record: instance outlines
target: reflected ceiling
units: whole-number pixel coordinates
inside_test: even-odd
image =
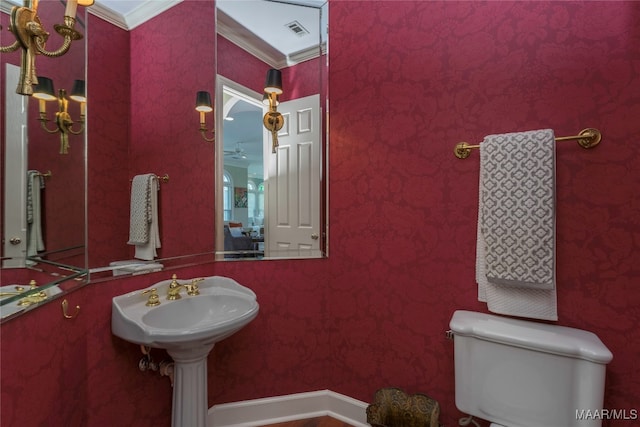
[[[300,7],[292,8],[287,6],[292,5],[312,6],[318,8],[323,6],[328,0],[267,0],[259,3],[248,0],[216,0],[217,7],[244,27],[252,29],[258,37],[281,53],[286,58],[293,57],[317,44],[320,29],[317,22],[317,14],[310,12],[307,17]],[[94,5],[88,8],[89,12],[123,29],[130,30],[136,27],[180,3],[183,0],[96,0]],[[13,5],[22,6],[23,0],[9,0],[2,2],[2,10],[8,13]],[[290,64],[270,64],[277,69]],[[247,9],[246,4],[251,2],[251,7]],[[326,21],[320,27],[326,28]]]
[[[238,23],[246,28],[251,28],[259,38],[282,54],[283,58],[294,58],[317,44],[320,29],[318,25],[317,14],[311,10],[306,15],[303,8],[297,7],[291,8],[290,5],[304,5],[318,8],[325,4],[327,0],[284,0],[257,2],[251,2],[251,8],[246,7],[250,0],[217,0],[216,4],[218,8]],[[183,0],[96,0],[95,4],[88,10],[93,14],[102,18],[122,28],[130,30],[181,2]],[[292,64],[271,64],[277,68]]]

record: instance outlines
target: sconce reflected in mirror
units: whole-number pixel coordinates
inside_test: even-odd
[[[69,144],[69,133],[77,135],[83,132],[86,114],[86,107],[85,84],[84,80],[75,80],[73,89],[70,98],[75,101],[80,103],[80,117],[78,121],[80,128],[76,130],[71,128],[74,123],[68,111],[69,98],[67,98],[65,89],[60,89],[56,97],[53,82],[50,78],[38,76],[38,83],[33,90],[33,97],[39,100],[39,120],[43,129],[49,133],[55,133],[60,132],[60,154],[68,154]],[[52,121],[47,118],[46,102],[58,100],[58,110],[55,116],[56,127],[52,129],[47,128],[47,122]]]
[[[210,93],[206,91],[198,91],[196,98],[196,105],[195,110],[199,112],[200,118],[200,127],[199,129],[203,138],[208,142],[213,142],[215,139],[215,130],[212,130],[213,135],[210,139],[205,135],[208,131],[206,124],[206,114],[213,112],[213,110]]]
[[[263,123],[266,129],[270,131],[272,135],[272,153],[276,153],[276,149],[278,146],[278,133],[284,124],[284,119],[281,113],[276,110],[279,103],[278,96],[283,93],[282,84],[282,75],[280,70],[274,69],[269,69],[267,72],[264,90],[263,103],[266,103],[268,99],[269,111],[263,116]]]
[[[264,105],[269,106],[271,105],[271,101],[270,97],[266,92],[265,94],[264,92],[262,101]],[[280,96],[276,95],[276,100],[275,102],[276,108],[279,104],[279,97]]]
[[[20,75],[17,87],[16,93],[23,95],[33,95],[33,86],[39,83],[36,75],[35,60],[36,55],[40,54],[50,57],[58,57],[64,55],[69,49],[73,41],[82,39],[83,35],[74,29],[77,6],[79,5],[88,7],[94,4],[94,0],[67,0],[64,14],[63,23],[54,25],[55,31],[64,38],[62,46],[54,51],[48,51],[44,48],[50,34],[43,28],[40,18],[37,14],[38,0],[24,0],[22,7],[14,6],[11,11],[9,30],[13,33],[16,39],[11,46],[0,46],[0,52],[5,53],[13,52],[22,47]]]

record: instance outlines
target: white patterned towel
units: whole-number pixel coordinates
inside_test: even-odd
[[[42,212],[43,207],[41,191],[45,188],[44,179],[41,173],[36,170],[29,170],[27,174],[27,256],[37,256],[39,251],[45,250],[44,237],[44,232],[42,222],[43,217]]]
[[[542,130],[487,136],[480,147],[480,190],[478,244],[476,269],[480,300],[487,301],[490,310],[498,313],[552,320],[557,320],[555,282],[555,138],[552,130]]]
[[[149,243],[149,236],[150,224],[152,220],[151,197],[151,186],[152,174],[145,174],[143,175],[136,175],[133,179],[131,187],[130,220],[130,231],[128,244],[133,245]]]
[[[157,248],[161,247],[159,231],[158,200],[158,194],[159,187],[157,178],[155,174],[136,175],[132,181],[131,200],[130,225],[130,236],[128,244],[135,245],[135,258],[145,260],[153,260],[157,255]]]

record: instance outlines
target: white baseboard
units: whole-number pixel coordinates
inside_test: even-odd
[[[215,405],[209,409],[207,427],[252,427],[301,419],[324,416],[329,416],[357,427],[371,427],[366,421],[366,411],[367,403],[327,390],[310,392]]]

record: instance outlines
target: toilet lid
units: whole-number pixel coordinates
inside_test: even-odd
[[[490,427],[506,427],[499,424],[493,423],[492,423],[491,422]]]

